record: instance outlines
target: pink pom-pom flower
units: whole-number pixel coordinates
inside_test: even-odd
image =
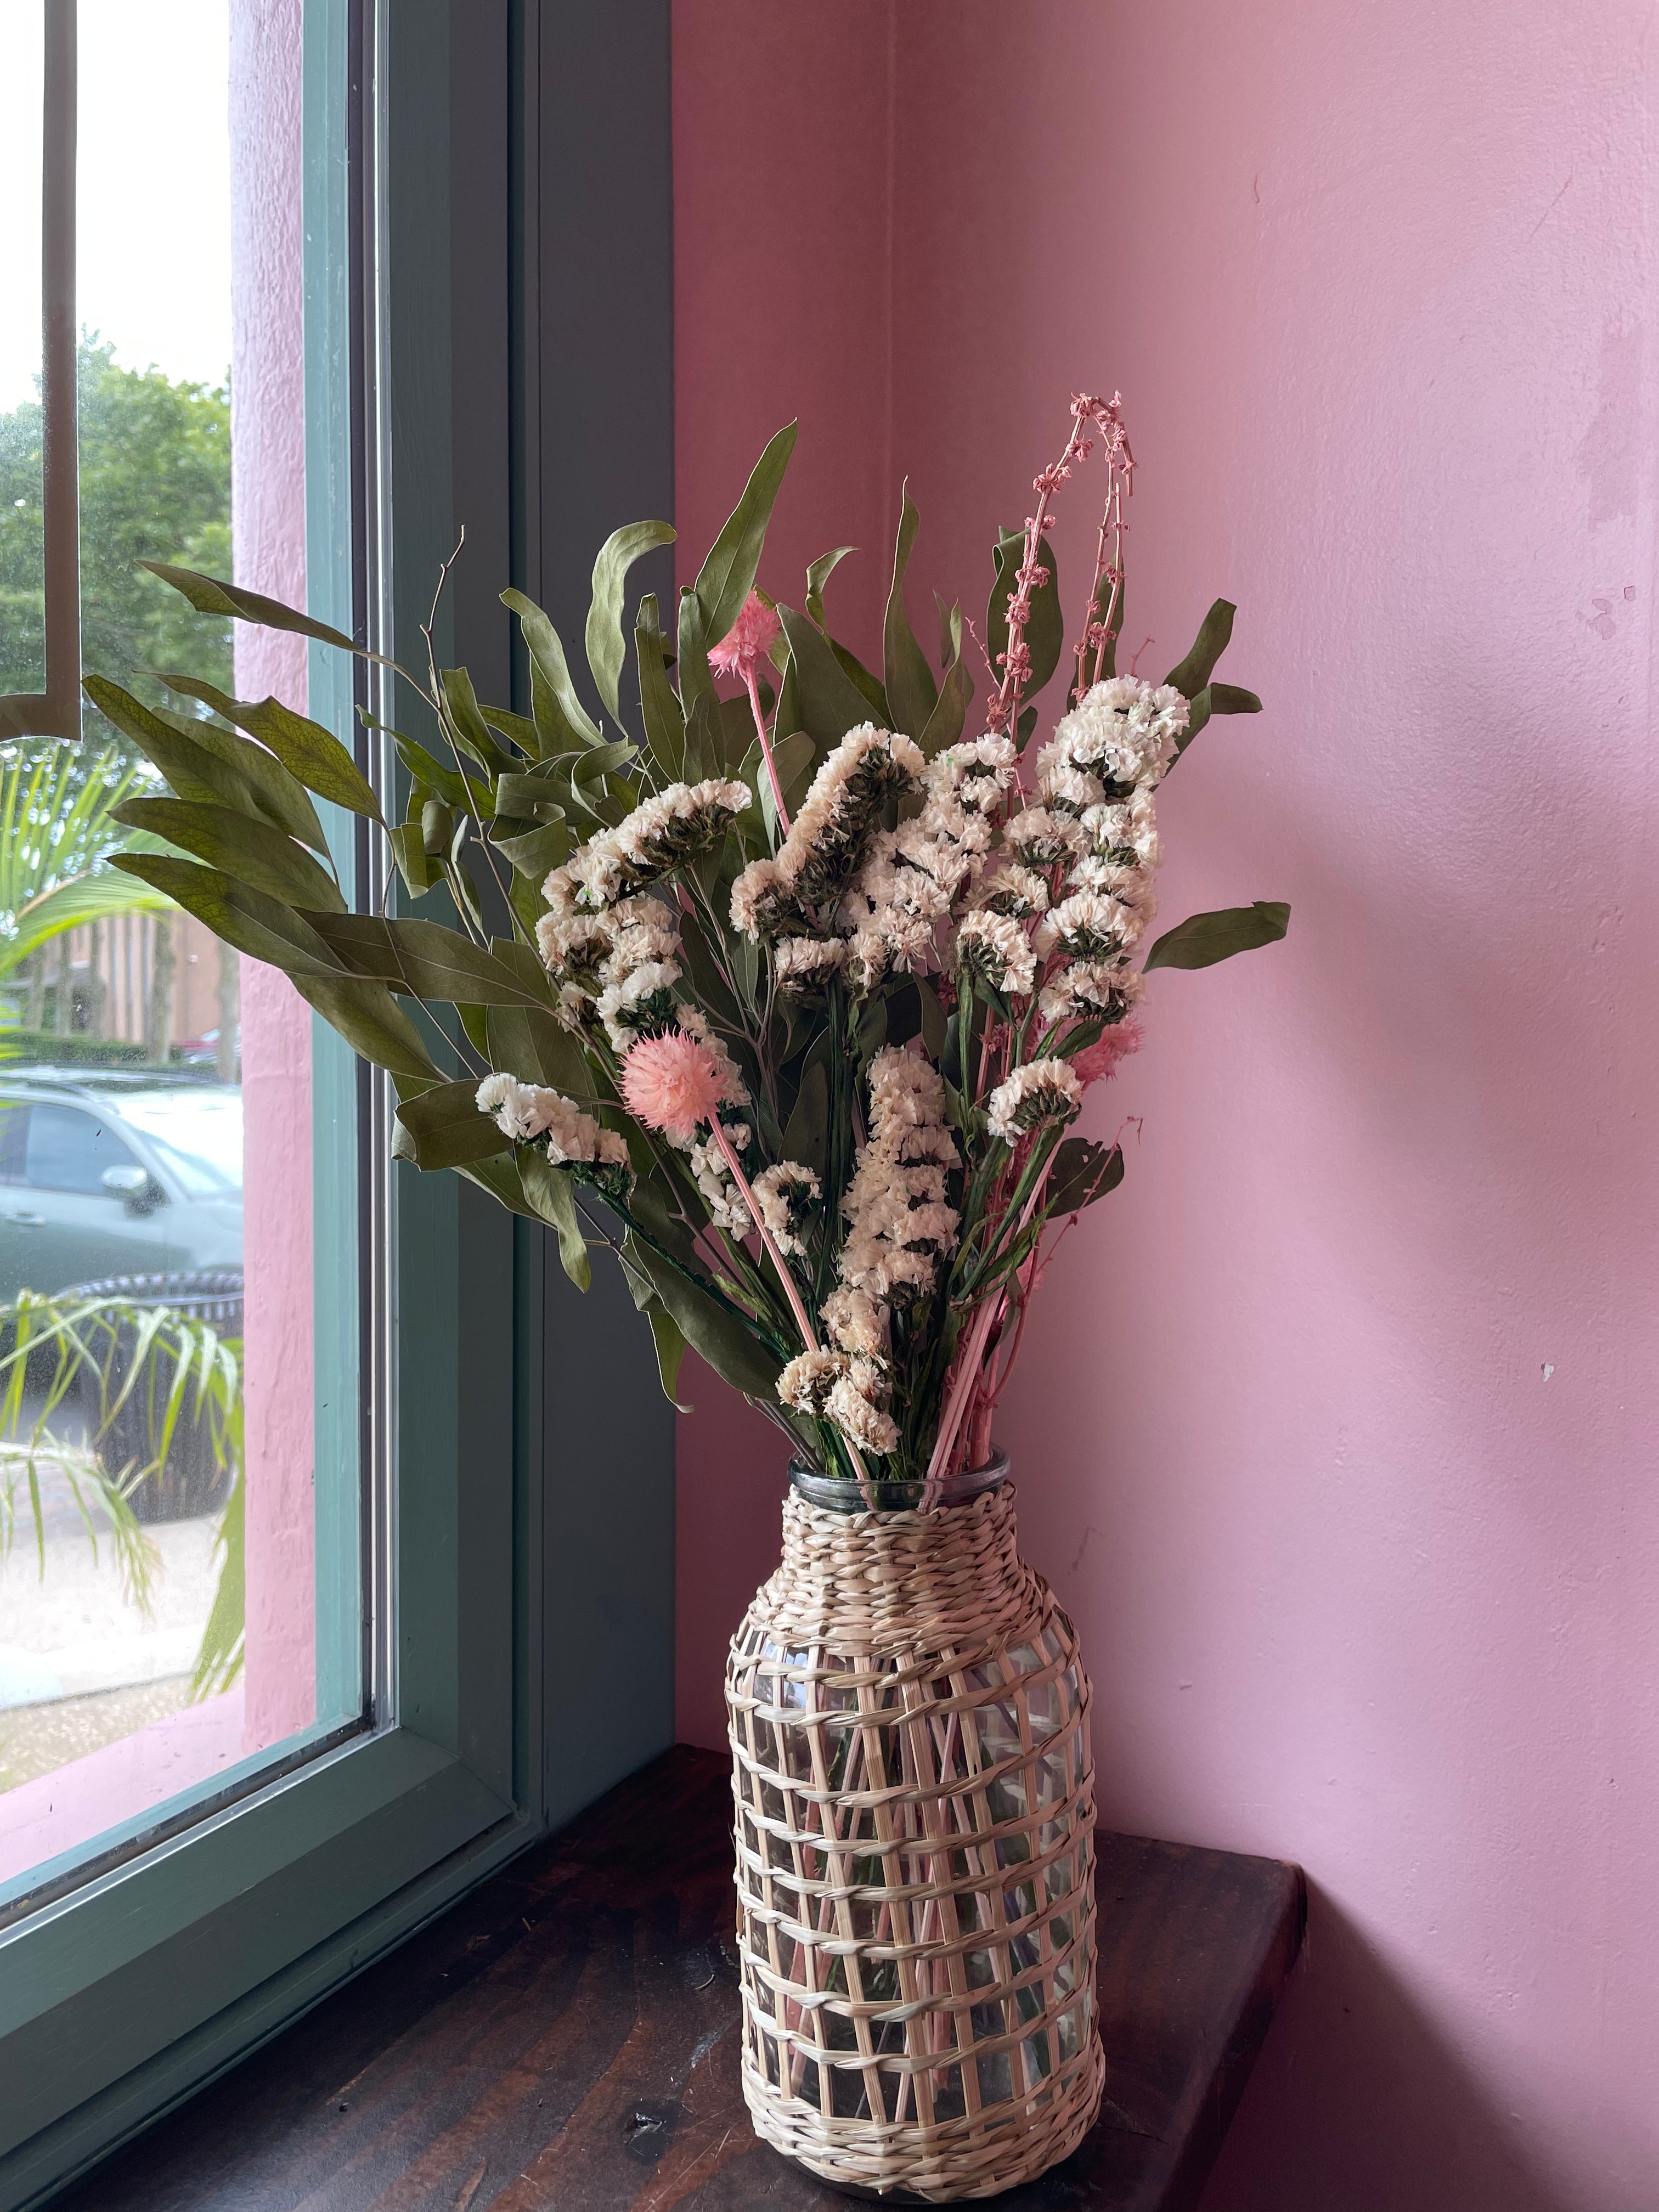
[[[1085,1086],[1114,1075],[1121,1061],[1139,1049],[1143,1041],[1139,1024],[1130,1017],[1105,1030],[1097,1042],[1073,1056],[1069,1064]]]
[[[769,647],[781,634],[777,613],[751,590],[727,636],[708,652],[710,665],[721,674],[737,677],[746,684],[761,660],[767,657]]]
[[[683,1033],[643,1039],[629,1050],[622,1066],[623,1100],[636,1119],[679,1144],[691,1143],[699,1126],[714,1121],[723,1094],[723,1078],[718,1061],[709,1047]]]

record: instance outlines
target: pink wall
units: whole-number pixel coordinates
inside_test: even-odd
[[[830,465],[795,480],[769,585],[793,591],[799,551],[884,534],[906,468],[924,517],[912,597],[919,629],[933,584],[980,603],[991,524],[1021,518],[1073,386],[1123,386],[1139,459],[1127,628],[1161,674],[1217,592],[1242,608],[1228,673],[1266,695],[1260,720],[1212,724],[1167,793],[1165,913],[1279,895],[1296,908],[1289,942],[1211,973],[1159,979],[1147,1045],[1091,1125],[1139,1116],[1125,1188],[1066,1248],[1009,1416],[1027,1547],[1079,1620],[1097,1682],[1103,1808],[1120,1826],[1299,1859],[1315,1887],[1310,1949],[1206,2200],[1206,2212],[1642,2210],[1659,2201],[1659,1921],[1650,1865],[1659,1820],[1659,1488],[1655,1486],[1655,884],[1659,797],[1650,740],[1654,406],[1650,10],[1628,0],[1349,7],[910,0],[902,7],[773,11],[748,0],[681,0],[675,11],[679,516],[691,565],[763,434],[794,410]],[[681,1726],[715,1741],[723,1641],[775,1550],[779,1456],[768,1432],[706,1380],[681,1433]],[[1080,568],[1091,493],[1074,495],[1059,541],[1063,576]],[[851,642],[875,650],[873,598]]]
[[[310,1012],[278,970],[244,958],[241,971],[246,1166],[247,1540],[246,1750],[273,1743],[314,1718]],[[303,314],[301,142],[301,0],[236,0],[230,13],[233,168],[233,432],[234,572],[238,579],[293,605],[305,605]],[[305,641],[238,624],[235,640],[237,689],[247,699],[274,693],[303,708],[307,687]]]

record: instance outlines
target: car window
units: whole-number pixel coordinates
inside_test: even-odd
[[[22,1181],[25,1174],[25,1149],[29,1107],[27,1103],[15,1101],[0,1101],[0,1183],[16,1183]]]
[[[241,1100],[238,1091],[220,1088],[177,1088],[123,1094],[118,1109],[122,1120],[137,1127],[156,1149],[185,1191],[191,1197],[223,1197],[240,1193],[242,1182],[243,1132]]]
[[[110,1166],[136,1164],[133,1153],[107,1123],[91,1112],[61,1105],[36,1103],[30,1113],[25,1152],[26,1180],[33,1188],[106,1196],[101,1179]]]

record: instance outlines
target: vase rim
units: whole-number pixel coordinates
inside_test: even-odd
[[[789,1465],[790,1486],[810,1504],[848,1514],[873,1510],[879,1513],[915,1512],[964,1504],[1006,1481],[1012,1469],[1007,1454],[998,1449],[982,1467],[958,1473],[931,1486],[923,1480],[890,1480],[873,1478],[866,1485],[847,1477],[828,1474],[795,1461]]]

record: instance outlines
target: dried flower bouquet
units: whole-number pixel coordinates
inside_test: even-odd
[[[1254,695],[1212,679],[1234,610],[1217,601],[1188,655],[1158,685],[1115,666],[1123,609],[1123,505],[1134,467],[1116,399],[1076,397],[1065,451],[1035,479],[1036,513],[998,540],[984,640],[941,601],[940,677],[914,636],[902,592],[918,518],[905,494],[878,677],[828,632],[823,592],[844,548],[812,564],[799,613],[754,589],[766,528],[796,432],[774,438],[680,607],[672,647],[648,594],[633,623],[639,712],[623,714],[623,588],[632,562],[675,534],[660,522],[618,530],[599,555],[585,641],[595,692],[615,728],[589,711],[546,615],[510,591],[530,660],[528,714],[479,704],[465,669],[428,672],[437,748],[388,732],[408,778],[404,819],[389,824],[356,759],[326,731],[272,699],[248,704],[178,676],[205,718],[161,714],[99,677],[87,689],[166,777],[173,796],[130,799],[117,812],[158,848],[118,859],[252,957],[271,962],[396,1086],[398,1152],[426,1169],[451,1168],[558,1233],[566,1272],[585,1286],[592,1243],[611,1247],[652,1330],[670,1396],[687,1342],[787,1430],[798,1455],[848,1478],[939,1481],[989,1456],[991,1425],[1054,1237],[1122,1178],[1121,1151],[1066,1133],[1087,1093],[1136,1048],[1149,971],[1203,965],[1284,935],[1289,909],[1273,902],[1194,916],[1153,942],[1159,784],[1211,714],[1258,711]],[[1048,526],[1054,498],[1094,447],[1103,459],[1106,495],[1086,606],[1067,654]],[[311,794],[367,817],[388,839],[404,887],[404,913],[349,910]],[[158,567],[200,611],[281,627],[358,651],[343,635],[233,584]],[[989,700],[975,735],[963,628],[989,672]],[[1032,701],[1062,668],[1067,696],[1044,738]],[[405,910],[428,897],[453,909],[459,929]]]

